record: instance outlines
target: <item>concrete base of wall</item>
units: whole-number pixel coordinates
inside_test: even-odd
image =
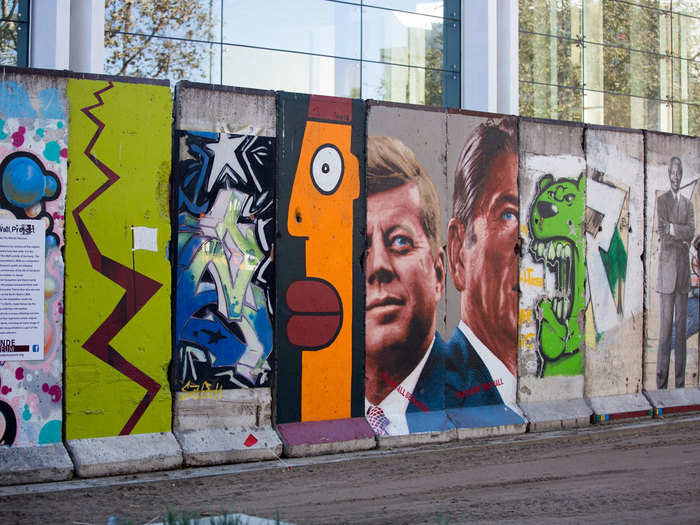
[[[284,455],[288,457],[300,457],[371,449],[376,447],[375,435],[366,420],[362,417],[345,419],[295,423],[286,423],[277,425],[277,430],[283,442]]]
[[[282,454],[282,444],[276,432],[271,428],[250,427],[237,429],[223,428],[211,428],[199,430],[181,431],[174,431],[175,436],[182,448],[184,462],[185,466],[197,466],[235,463],[264,460],[273,460]]]
[[[377,441],[379,448],[392,448],[428,444],[444,443],[457,440],[457,431],[454,427],[443,431],[425,432],[419,432],[400,435],[381,437],[377,437]]]
[[[633,394],[629,394],[588,398],[587,401],[593,411],[593,419],[595,423],[604,423],[622,419],[651,417],[652,413],[652,407],[646,398],[642,393],[637,393]]]
[[[644,394],[651,404],[653,408],[654,416],[671,415],[669,414],[696,411],[700,411],[700,389],[696,388],[684,388],[680,389],[673,389],[652,391],[644,392]]]
[[[387,448],[435,443],[443,443],[455,440],[457,439],[456,429],[452,421],[449,419],[445,410],[437,410],[439,411],[421,412],[407,412],[406,415],[408,425],[411,430],[409,434],[389,436],[383,437],[377,436],[377,441],[380,448]]]
[[[73,464],[69,455],[62,443],[23,447],[5,446],[0,447],[0,485],[10,485],[67,480],[73,476]]]
[[[448,415],[457,428],[457,435],[459,440],[499,435],[525,433],[527,426],[527,421],[520,415],[506,405],[500,404],[498,405],[488,405],[447,410]]]
[[[592,411],[583,399],[575,399],[573,400],[565,400],[529,403],[520,403],[520,407],[529,423],[528,428],[529,432],[536,432],[588,426],[590,422]]]
[[[174,469],[182,466],[183,461],[181,448],[171,432],[165,433],[137,434],[133,435],[70,440],[65,443],[73,460],[76,475],[82,477],[92,477],[151,471]]]

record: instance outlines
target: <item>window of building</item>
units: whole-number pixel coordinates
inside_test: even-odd
[[[460,0],[371,0],[357,1],[317,0],[157,0],[144,4],[122,0],[106,0],[105,71],[112,74],[191,80],[210,83],[348,97],[370,98],[419,104],[459,106],[460,86]]]
[[[29,28],[29,0],[7,0],[0,2],[0,65],[5,65],[28,66],[28,60]]]
[[[695,0],[519,0],[520,115],[524,115],[672,132],[694,135],[700,135],[700,2]]]

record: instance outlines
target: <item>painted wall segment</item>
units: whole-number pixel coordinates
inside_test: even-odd
[[[590,128],[585,131],[587,171],[586,218],[586,261],[588,290],[586,313],[585,392],[588,397],[637,393],[641,391],[642,374],[643,306],[644,272],[642,257],[644,233],[643,201],[644,195],[643,137],[641,133],[623,132]]]
[[[222,389],[269,386],[273,344],[272,319],[274,296],[274,267],[272,260],[274,241],[274,222],[273,175],[275,159],[275,138],[258,136],[195,132],[176,132],[179,155],[175,176],[178,212],[175,341],[173,386],[184,393],[197,391],[197,400],[204,390],[214,392]]]
[[[446,269],[443,220],[446,187],[444,155],[439,154],[446,146],[446,114],[442,111],[426,111],[391,106],[371,105],[369,109],[367,149],[367,244],[365,261],[366,283],[365,343],[366,355],[365,378],[365,417],[377,435],[383,437],[425,432],[440,432],[454,427],[445,413],[445,359],[448,345],[440,332],[445,333],[444,296]]]
[[[68,439],[169,431],[172,406],[166,373],[171,354],[169,324],[162,321],[170,318],[170,270],[166,250],[170,233],[167,190],[170,171],[171,102],[169,89],[163,86],[124,84],[102,81],[69,80],[68,96],[71,103],[70,120],[75,129],[71,135],[71,192],[68,198],[69,209],[67,255],[70,264],[67,274],[66,302],[68,307],[66,358],[66,431]],[[140,244],[134,228],[147,227],[145,243]],[[149,245],[154,240],[154,251],[138,248]]]
[[[361,101],[280,93],[278,97],[278,135],[277,219],[279,235],[276,276],[278,292],[277,319],[277,423],[339,419],[363,415],[364,289],[360,261],[364,244],[364,167],[363,163],[364,107]]]
[[[646,301],[648,314],[644,363],[644,389],[649,390],[698,386],[698,336],[700,321],[698,310],[700,283],[700,266],[698,254],[700,246],[700,194],[698,179],[700,172],[700,139],[696,138],[648,133],[646,143],[647,178],[646,195],[646,248],[647,288]]]
[[[446,363],[448,383],[462,383],[462,388],[446,390],[446,406],[465,410],[448,412],[453,419],[463,416],[459,426],[501,426],[525,423],[516,404],[517,378],[518,299],[518,236],[519,214],[518,183],[518,126],[515,118],[486,119],[466,114],[451,113],[448,118],[448,159],[452,159],[449,172],[451,202],[446,239],[450,280],[460,295],[456,307],[458,316],[449,341],[450,355]]]
[[[17,78],[10,74],[0,82],[0,219],[35,219],[46,229],[44,300],[44,338],[43,359],[35,361],[0,361],[0,445],[29,446],[61,442],[62,437],[63,361],[62,347],[64,268],[63,255],[68,133],[68,105],[65,96],[65,80],[28,75]]]
[[[520,167],[519,172],[521,259],[520,265],[519,360],[518,400],[525,402],[580,398],[583,394],[583,360],[586,295],[585,236],[586,166],[582,148],[582,127],[520,120]]]

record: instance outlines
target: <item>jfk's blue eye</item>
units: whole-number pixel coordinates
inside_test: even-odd
[[[515,213],[511,211],[504,211],[501,215],[502,218],[507,221],[516,220],[517,220],[517,217]]]
[[[410,237],[403,235],[398,235],[391,238],[389,244],[389,248],[397,252],[403,252],[407,251],[413,247],[413,243]]]

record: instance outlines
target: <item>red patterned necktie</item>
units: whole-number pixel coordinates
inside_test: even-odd
[[[386,430],[390,422],[380,407],[376,406],[372,406],[368,409],[366,418],[371,427],[376,434],[381,437],[388,436],[389,434],[387,430]]]

